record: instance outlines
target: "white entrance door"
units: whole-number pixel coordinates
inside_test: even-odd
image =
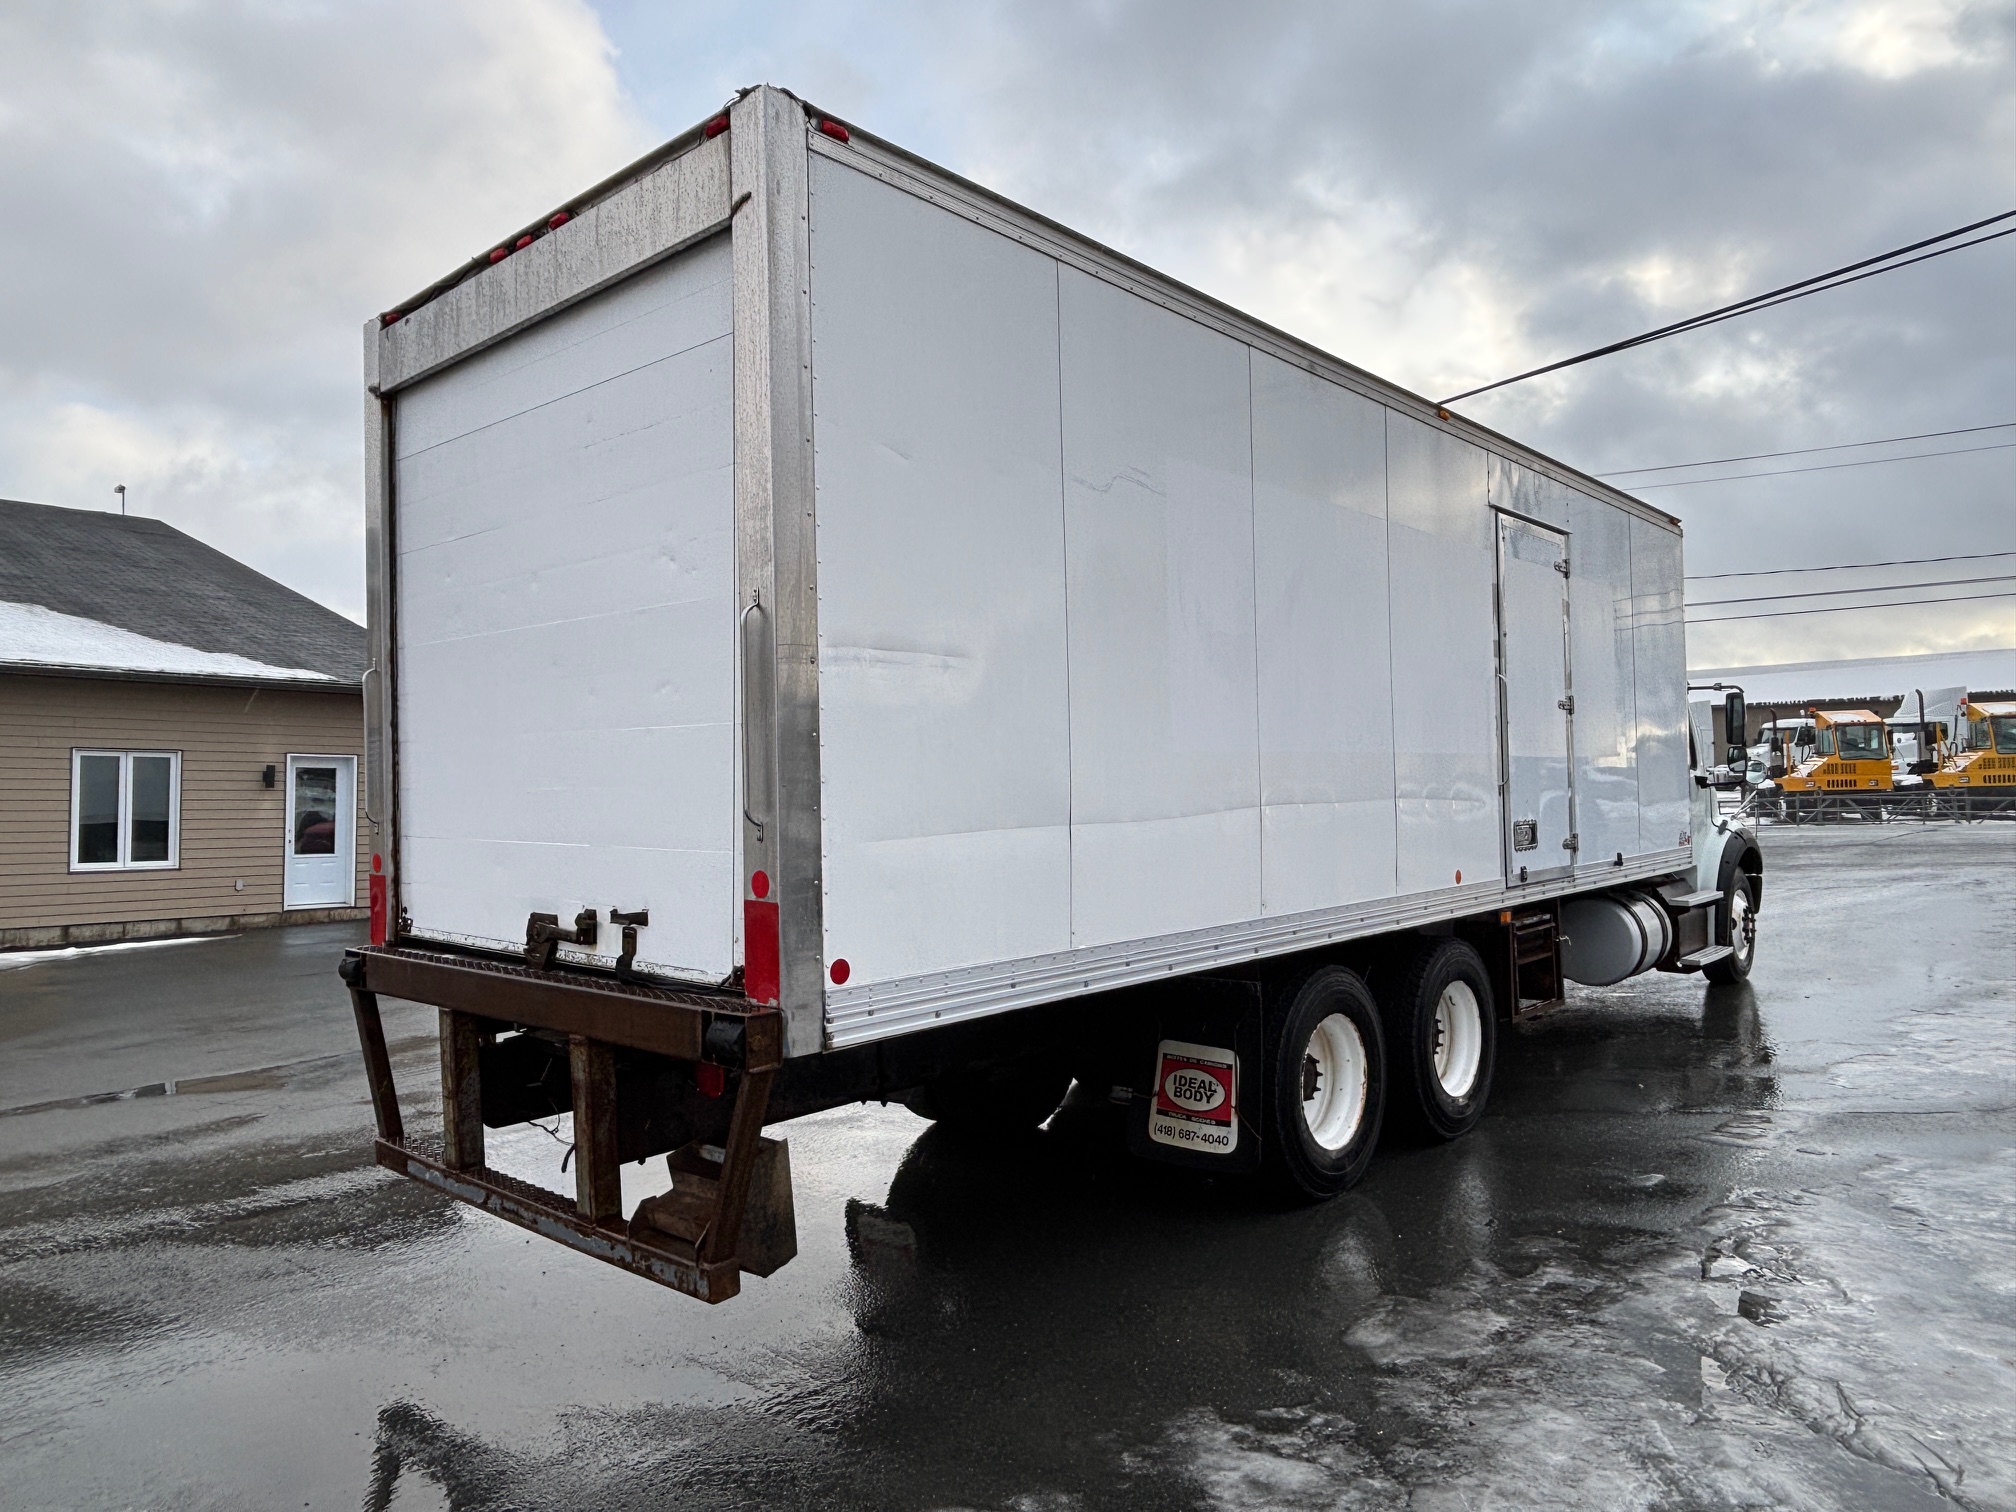
[[[290,755],[287,762],[287,819],[283,907],[348,907],[354,902],[355,857],[355,757]]]
[[[1508,883],[1515,885],[1572,868],[1577,847],[1572,786],[1572,698],[1568,657],[1568,563],[1566,538],[1559,532],[1509,516],[1500,516],[1498,545],[1502,743],[1504,754],[1504,818]]]

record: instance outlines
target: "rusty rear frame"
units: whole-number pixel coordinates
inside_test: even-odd
[[[710,1303],[737,1295],[744,1266],[738,1251],[758,1146],[783,1048],[782,1015],[732,994],[591,977],[410,944],[349,949],[340,969],[352,1000],[377,1129],[375,1160],[389,1169],[577,1250]],[[717,1067],[735,1091],[717,1177],[696,1238],[689,1241],[623,1214],[618,1136],[616,1054],[621,1048]],[[575,1132],[575,1191],[571,1198],[492,1170],[485,1162],[480,1069],[482,1045],[516,1029],[566,1036]],[[438,1143],[407,1136],[394,1083],[378,1003],[380,994],[433,1006],[439,1011],[443,1134]]]

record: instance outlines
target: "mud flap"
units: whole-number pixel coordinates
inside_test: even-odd
[[[1146,1159],[1227,1173],[1257,1171],[1261,1158],[1264,1034],[1261,985],[1256,981],[1221,978],[1191,978],[1156,991],[1152,1004],[1138,1019],[1138,1037],[1128,1052],[1130,1097],[1126,1137],[1130,1152]]]

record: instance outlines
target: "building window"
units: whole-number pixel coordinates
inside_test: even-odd
[[[165,869],[179,865],[180,753],[73,750],[72,870]]]

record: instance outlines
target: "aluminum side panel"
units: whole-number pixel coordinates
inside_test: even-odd
[[[1263,841],[1263,911],[1270,917],[1394,896],[1398,888],[1387,566],[1385,410],[1363,396],[1266,354],[1252,354],[1252,406]]]
[[[1614,866],[1616,855],[1635,856],[1640,850],[1636,715],[1635,637],[1632,627],[1630,516],[1608,504],[1555,484],[1568,497],[1571,535],[1571,633],[1576,706],[1576,810],[1582,845],[1577,859],[1584,870]]]
[[[1071,780],[1059,415],[1056,266],[1054,261],[841,165],[815,157],[810,178],[825,956],[848,961],[853,981],[866,982],[1063,950],[1071,943]]]
[[[1248,353],[1242,343],[1067,266],[1058,272],[1069,631],[1074,945],[1086,946],[1256,918],[1262,913]]]
[[[1634,646],[1640,787],[1640,849],[1651,850],[1683,844],[1691,829],[1686,721],[1686,684],[1681,540],[1676,534],[1635,518],[1630,526],[1634,601]]]
[[[1400,891],[1422,892],[1501,876],[1495,626],[1492,612],[1495,553],[1484,451],[1389,409],[1387,416],[1394,731]]]
[[[506,944],[522,941],[527,913],[650,909],[653,923],[640,932],[640,962],[698,978],[720,978],[734,966],[734,607],[728,245],[716,238],[401,392],[395,437],[402,899],[418,933]],[[604,925],[602,946],[586,954],[613,959],[615,933]]]

